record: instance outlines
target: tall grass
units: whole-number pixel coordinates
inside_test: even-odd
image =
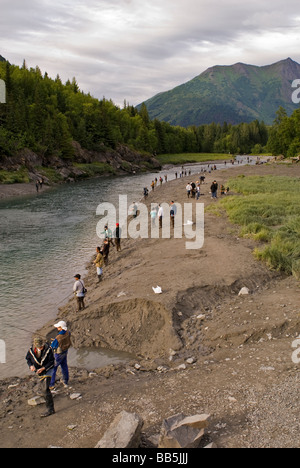
[[[225,208],[231,222],[241,226],[241,236],[252,238],[262,244],[253,251],[256,257],[264,262],[272,269],[289,273],[300,279],[300,179],[296,178],[269,176],[261,177],[247,177],[241,176],[228,182],[231,190],[243,195],[234,195],[222,200],[221,205]]]

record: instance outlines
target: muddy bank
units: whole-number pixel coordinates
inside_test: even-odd
[[[98,346],[125,350],[135,355],[136,359],[126,365],[97,369],[91,374],[84,370],[72,369],[70,385],[73,389],[66,390],[59,386],[55,399],[56,413],[37,433],[35,429],[39,421],[40,408],[28,408],[27,401],[36,390],[36,378],[14,379],[1,382],[0,428],[0,446],[33,447],[55,445],[66,447],[94,447],[116,415],[123,410],[139,413],[145,419],[144,444],[149,447],[149,439],[158,433],[162,419],[178,413],[192,414],[205,413],[213,415],[208,435],[219,447],[298,447],[299,366],[292,361],[293,343],[300,332],[299,303],[299,284],[294,278],[282,276],[270,271],[253,257],[254,242],[239,238],[237,229],[224,218],[207,213],[205,217],[205,246],[199,251],[186,251],[184,239],[124,240],[122,252],[112,251],[109,265],[104,272],[104,281],[98,286],[95,269],[91,265],[85,282],[88,290],[87,309],[81,314],[76,313],[74,299],[60,309],[58,317],[67,321],[73,334],[75,346]],[[208,175],[201,200],[206,206],[212,202],[209,192],[210,183],[215,178],[224,185],[231,175],[269,174],[294,175],[296,168],[266,166],[222,171]],[[182,203],[186,201],[185,181],[177,180],[163,186],[151,194],[147,203],[176,201]],[[249,287],[250,295],[241,297],[237,296],[241,287]],[[163,295],[153,295],[152,286],[162,286]],[[69,400],[74,391],[81,393],[82,399],[78,401]],[[44,334],[52,330],[52,322],[39,331]],[[76,426],[72,432],[66,428],[71,424]]]
[[[66,317],[72,331],[73,343],[76,348],[85,347],[107,348],[131,353],[146,359],[152,359],[167,356],[170,348],[179,349],[181,345],[172,325],[172,318],[170,312],[161,304],[140,298],[94,307],[91,305],[81,314],[67,314]]]
[[[36,194],[36,188],[35,183],[30,183],[26,184],[0,184],[0,200],[2,200],[12,198],[24,197],[34,195]],[[44,185],[42,191],[43,192],[50,189],[50,186],[48,186]]]

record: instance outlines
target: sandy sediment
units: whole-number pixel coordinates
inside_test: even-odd
[[[36,446],[91,447],[95,445],[116,415],[123,410],[138,412],[145,420],[144,436],[145,444],[149,446],[149,437],[158,433],[162,419],[180,412],[187,414],[202,413],[212,414],[211,426],[207,437],[221,447],[297,446],[297,391],[299,367],[292,360],[293,342],[299,334],[299,284],[295,279],[272,272],[254,259],[252,252],[255,245],[251,240],[239,238],[238,229],[230,224],[226,218],[205,213],[205,244],[200,250],[185,250],[186,239],[129,239],[122,242],[122,251],[118,253],[113,249],[110,256],[110,262],[104,273],[104,281],[98,285],[94,266],[90,266],[85,282],[88,292],[85,311],[77,314],[74,299],[59,311],[58,317],[67,321],[72,334],[75,347],[105,347],[132,353],[137,358],[127,365],[98,369],[91,375],[84,370],[72,369],[70,385],[82,394],[82,399],[74,403],[68,397],[68,391],[60,389],[55,398],[57,414],[47,420],[47,429],[42,427],[37,434],[35,428],[40,410],[27,407],[27,397],[32,396],[36,383],[32,377],[1,382],[0,433],[0,446]],[[212,204],[209,188],[213,179],[225,184],[230,176],[242,174],[282,174],[295,176],[295,168],[272,166],[241,168],[208,174],[201,191],[203,195],[198,203]],[[185,187],[188,180],[184,179],[165,184],[150,194],[147,204],[175,201],[182,204],[187,201]],[[41,333],[50,335],[53,330],[52,322],[44,326]],[[249,287],[250,296],[239,297],[238,293],[242,287]],[[163,294],[155,295],[151,287],[162,287]],[[69,424],[77,425],[72,433],[66,429]],[[9,382],[18,386],[8,389]]]
[[[4,200],[14,198],[36,195],[37,193],[35,183],[22,183],[18,184],[0,184],[0,200]],[[52,188],[46,185],[43,185],[43,188],[39,190],[39,194],[46,190],[50,190],[48,189]]]

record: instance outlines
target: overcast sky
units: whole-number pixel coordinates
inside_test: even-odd
[[[246,3],[239,0],[47,0],[0,0],[0,54],[14,64],[21,65],[25,57],[28,67],[38,66],[54,78],[59,74],[64,82],[75,75],[81,89],[98,98],[107,97],[122,106],[125,98],[131,105],[136,105],[160,92],[168,90],[193,78],[214,65],[229,65],[240,62],[256,65],[267,65],[289,57],[300,63],[300,0],[252,0]]]

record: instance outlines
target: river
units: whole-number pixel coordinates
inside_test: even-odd
[[[96,228],[99,218],[96,214],[97,205],[106,201],[118,205],[119,195],[127,195],[129,204],[142,198],[144,186],[150,187],[152,179],[168,174],[169,180],[175,179],[175,168],[168,168],[159,173],[149,173],[140,175],[102,178],[63,185],[36,195],[0,202],[0,263],[1,267],[0,288],[0,378],[26,375],[28,371],[24,357],[31,342],[32,333],[52,318],[56,318],[59,307],[66,303],[72,293],[73,279],[75,273],[85,274],[85,267],[100,241],[96,233]],[[200,165],[191,165],[187,167],[195,173],[200,171]],[[111,360],[109,352],[103,362],[104,366]],[[241,164],[247,163],[246,158],[241,158]],[[217,164],[218,169],[225,168],[225,165]],[[118,357],[113,354],[112,363]],[[99,367],[102,362],[101,351]],[[226,167],[233,167],[228,162]]]

